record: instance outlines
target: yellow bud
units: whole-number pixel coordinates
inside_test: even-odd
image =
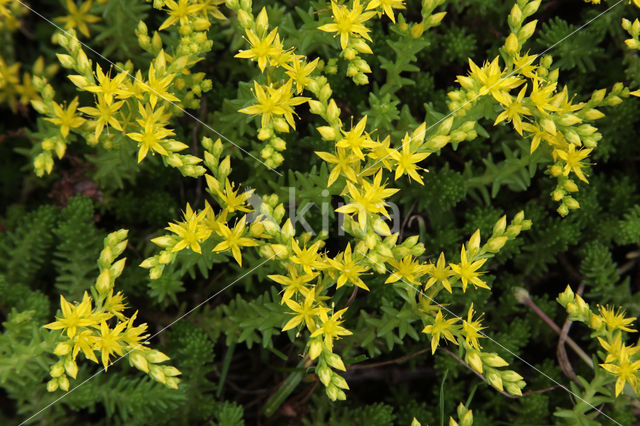
[[[249,28],[253,22],[252,18],[249,14],[249,13],[242,9],[237,11],[237,17],[238,21],[243,28]]]
[[[504,382],[517,382],[523,379],[523,377],[514,371],[510,370],[506,370],[508,371],[502,371],[501,373],[501,377]]]
[[[325,357],[325,359],[329,366],[342,371],[346,371],[346,368],[340,356],[334,353],[331,353]]]
[[[429,28],[429,27],[433,27],[439,25],[444,18],[446,16],[447,12],[441,12],[432,15],[427,18],[425,22],[425,26]]]
[[[490,385],[497,389],[501,391],[503,391],[503,383],[502,379],[499,374],[495,372],[490,372],[486,377],[487,380]]]
[[[65,359],[64,363],[64,367],[67,374],[75,379],[77,376],[78,371],[78,367],[75,361],[70,356]]]
[[[58,389],[58,383],[57,379],[53,379],[48,382],[47,383],[47,391],[49,392],[53,392]]]
[[[100,274],[97,279],[95,287],[97,291],[101,294],[106,294],[111,288],[111,279],[109,270],[105,268]]]
[[[321,135],[323,139],[328,141],[332,141],[336,139],[338,135],[337,131],[332,127],[326,126],[322,126],[317,128],[318,131]]]
[[[532,36],[535,31],[537,23],[537,20],[533,20],[522,27],[518,34],[518,39],[523,41],[523,42],[527,40]]]
[[[69,342],[62,342],[57,344],[54,350],[54,354],[58,356],[62,356],[66,355],[71,352],[72,346],[73,345]]]
[[[55,378],[60,377],[63,373],[64,375],[64,369],[63,365],[59,362],[55,364],[54,364],[50,370],[50,375]]]
[[[544,130],[552,135],[556,136],[556,126],[553,120],[549,119],[550,118],[546,118],[541,121],[541,125]]]
[[[511,33],[507,38],[505,44],[505,48],[507,52],[508,53],[513,56],[514,55],[519,52],[519,45],[517,37],[515,34]]]
[[[496,223],[494,226],[493,230],[493,234],[499,234],[497,235],[504,233],[504,232],[506,228],[507,218],[506,220],[506,215],[503,215]]]
[[[486,245],[488,251],[493,252],[497,252],[505,245],[508,240],[508,238],[504,236],[500,237],[494,237],[490,238]]]
[[[69,386],[70,384],[68,379],[66,376],[62,376],[57,379],[57,380],[59,388],[65,391],[67,391],[69,390]]]
[[[323,348],[321,341],[322,340],[313,340],[310,342],[309,349],[309,356],[311,360],[313,360],[317,358],[321,353]]]
[[[339,119],[340,111],[340,110],[337,105],[333,99],[331,99],[328,106],[327,111],[327,117],[329,122],[331,123],[335,123]]]
[[[149,373],[148,373],[151,377],[153,379],[161,383],[165,383],[166,381],[166,377],[161,367],[155,365],[151,365],[149,368]]]
[[[413,38],[416,39],[420,38],[423,35],[424,31],[424,24],[422,23],[417,23],[419,24],[414,24],[411,28],[410,33]]]
[[[482,374],[483,370],[483,365],[482,360],[479,355],[478,352],[474,351],[468,351],[466,354],[465,359],[467,363],[468,364],[476,371],[481,374]]]
[[[149,369],[147,360],[140,351],[134,351],[128,356],[129,360],[133,366],[134,366],[138,369],[148,374],[149,370]]]
[[[65,68],[73,68],[75,64],[75,62],[71,56],[64,54],[57,54],[57,57],[61,65]]]
[[[494,353],[486,353],[488,354],[483,354],[482,358],[485,364],[491,367],[497,368],[507,366],[508,364],[505,360],[496,354]]]

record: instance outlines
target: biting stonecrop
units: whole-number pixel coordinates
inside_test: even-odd
[[[171,388],[178,388],[180,371],[173,366],[162,364],[170,358],[161,352],[147,347],[147,324],[134,325],[138,311],[129,317],[124,312],[126,307],[123,293],[114,289],[115,281],[122,273],[125,263],[125,258],[117,259],[127,247],[127,230],[121,230],[110,234],[104,239],[104,247],[98,260],[100,273],[89,293],[85,292],[80,303],[69,303],[62,294],[60,300],[60,314],[55,321],[44,326],[52,330],[61,330],[54,352],[60,359],[50,369],[51,380],[47,384],[48,391],[52,392],[58,389],[68,391],[70,386],[69,377],[76,379],[78,372],[77,356],[81,353],[85,358],[103,366],[105,370],[120,359],[126,357],[131,365],[146,373],[153,379]]]
[[[54,101],[55,91],[44,77],[33,78],[34,86],[42,98],[31,101],[32,106],[47,119],[41,125],[41,132],[45,135],[35,154],[34,165],[36,173],[41,176],[52,171],[55,154],[60,160],[65,154],[67,145],[79,137],[91,145],[101,144],[107,148],[125,144],[136,144],[138,149],[138,163],[151,154],[159,154],[166,165],[177,168],[184,176],[197,177],[204,173],[200,158],[187,154],[181,154],[188,146],[175,138],[175,131],[168,125],[172,119],[185,113],[187,109],[199,108],[199,96],[211,89],[212,84],[203,73],[192,73],[191,68],[211,50],[212,44],[206,33],[211,24],[210,18],[223,19],[216,5],[221,2],[198,2],[187,7],[182,2],[167,1],[164,5],[169,16],[159,30],[167,29],[174,37],[168,46],[164,44],[157,31],[150,37],[145,22],[140,22],[136,30],[140,47],[154,56],[146,70],[135,69],[131,61],[104,68],[88,58],[75,33],[75,28],[86,34],[85,28],[73,19],[66,20],[68,31],[56,34],[55,40],[67,53],[57,55],[61,65],[74,72],[69,78],[78,91],[92,93],[94,102],[87,106],[79,106],[78,97],[67,103]]]
[[[283,331],[297,329],[306,339],[306,366],[313,369],[331,399],[346,399],[347,382],[338,372],[347,369],[335,343],[352,333],[348,328],[349,306],[336,307],[332,301],[333,290],[347,286],[367,291],[376,274],[402,296],[413,321],[420,321],[434,352],[447,341],[458,346],[458,355],[495,388],[519,396],[526,382],[496,353],[483,352],[481,343],[485,328],[473,305],[466,307],[466,319],[457,316],[436,301],[441,291],[491,290],[483,278],[483,266],[508,242],[532,226],[521,211],[509,222],[502,216],[483,245],[479,230],[460,248],[460,256],[448,262],[442,252],[434,263],[423,260],[425,248],[415,235],[402,240],[388,228],[389,198],[399,191],[392,183],[404,177],[423,185],[420,163],[447,146],[477,139],[480,119],[489,119],[496,125],[509,121],[519,135],[531,139],[530,151],[544,150],[549,173],[559,181],[552,195],[562,216],[580,205],[570,194],[579,190],[573,177],[587,182],[588,156],[602,137],[590,123],[604,116],[598,108],[617,105],[631,93],[621,84],[594,92],[589,101],[576,103],[566,87],[558,88],[558,69],[551,69],[553,58],[522,53],[523,46],[535,31],[536,21],[524,22],[538,10],[541,1],[517,0],[508,18],[510,33],[498,57],[480,66],[469,60],[469,75],[456,78],[462,89],[449,91],[449,114],[433,125],[416,123],[399,142],[368,128],[366,114],[345,125],[326,76],[331,66],[297,53],[270,24],[266,8],[254,16],[251,0],[228,0],[224,2],[236,17],[249,45],[235,57],[255,61],[261,74],[253,83],[254,102],[239,111],[259,118],[258,140],[266,142],[260,153],[270,169],[281,165],[286,144],[279,135],[296,129],[296,106],[307,104],[311,113],[325,122],[315,128],[327,147],[316,153],[330,170],[326,187],[334,187],[346,203],[335,211],[344,215],[343,229],[352,240],[335,256],[324,250],[326,234],[296,233],[295,224],[285,217],[285,208],[275,194],[263,196],[258,212],[251,212],[247,199],[253,194],[230,180],[231,162],[220,140],[202,139],[203,158],[178,153],[188,147],[176,139],[169,120],[198,104],[198,97],[212,86],[202,73],[191,73],[191,68],[212,48],[207,36],[211,18],[224,19],[217,7],[222,1],[155,0],[153,5],[169,13],[159,30],[169,30],[176,41],[166,47],[157,31],[151,38],[143,21],[136,29],[140,46],[154,57],[146,70],[135,70],[131,62],[106,69],[88,59],[73,30],[55,37],[66,53],[58,56],[62,66],[75,72],[69,78],[80,92],[92,93],[95,103],[81,107],[77,98],[65,104],[54,101],[55,93],[44,77],[34,77],[34,86],[42,96],[31,103],[47,119],[41,122],[45,136],[34,161],[37,174],[51,173],[54,153],[61,159],[68,143],[79,136],[93,145],[137,144],[139,161],[157,153],[168,166],[178,168],[185,176],[206,178],[207,191],[214,201],[198,211],[187,204],[182,220],[168,224],[168,233],[151,240],[162,249],[140,265],[156,280],[184,249],[201,255],[205,246],[213,252],[229,256],[242,266],[243,250],[255,248],[265,261],[275,261],[280,273],[268,277],[282,288],[282,305],[292,316],[282,325]],[[348,61],[347,74],[358,84],[367,84],[370,67],[360,54],[371,54],[368,23],[375,17],[390,19],[390,30],[407,39],[420,38],[426,30],[441,23],[446,13],[434,11],[446,0],[421,0],[421,22],[408,24],[400,12],[406,8],[405,1],[354,0],[340,3],[331,2],[330,14],[321,12],[319,30],[337,35],[343,58]],[[81,315],[86,324],[74,319],[78,328],[115,341],[134,326],[125,318],[109,329],[99,287],[108,288],[99,278],[92,300],[88,298],[74,308],[63,300],[63,318],[49,326],[61,328],[67,315]],[[84,349],[67,346],[55,371],[55,387],[66,388],[66,375],[75,376],[75,354]],[[129,361],[154,377],[161,368],[167,385],[176,385],[175,372],[156,365],[158,360],[143,351]],[[106,368],[111,355],[140,343],[141,338],[120,344],[96,343]],[[110,319],[119,318],[114,307]]]
[[[558,296],[557,300],[566,310],[572,321],[578,321],[584,323],[592,330],[591,337],[596,338],[603,350],[597,353],[603,362],[598,365],[610,374],[611,379],[609,383],[615,382],[615,397],[624,392],[626,383],[636,395],[640,394],[640,345],[634,344],[627,345],[626,333],[636,333],[637,331],[630,326],[637,319],[633,317],[627,317],[623,310],[607,306],[598,306],[597,310],[592,310],[580,295],[575,294],[568,285],[566,290]],[[631,391],[626,394],[632,395]]]

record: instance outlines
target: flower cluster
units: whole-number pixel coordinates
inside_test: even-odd
[[[399,234],[392,234],[384,219],[388,217],[386,200],[399,190],[388,186],[386,174],[393,173],[394,181],[404,176],[421,183],[419,162],[451,142],[475,139],[474,122],[449,118],[428,135],[425,122],[406,135],[397,148],[392,147],[390,138],[374,141],[366,130],[366,116],[348,130],[344,128],[336,102],[331,97],[331,89],[324,76],[297,78],[287,72],[288,80],[277,88],[256,86],[256,94],[270,102],[260,102],[263,108],[244,112],[262,114],[262,133],[277,131],[273,115],[283,115],[287,128],[295,128],[292,110],[281,104],[283,99],[295,99],[294,83],[311,92],[317,99],[308,99],[312,112],[325,120],[328,125],[317,128],[321,137],[334,145],[334,151],[317,153],[332,169],[327,186],[340,185],[346,204],[335,211],[346,214],[343,228],[356,240],[334,256],[323,250],[323,237],[303,234],[298,237],[290,219],[283,222],[284,208],[275,195],[265,196],[257,218],[247,227],[247,200],[251,192],[240,193],[228,179],[231,170],[229,157],[221,159],[222,143],[204,138],[204,165],[210,170],[205,175],[209,193],[216,200],[218,208],[206,203],[204,209],[196,211],[187,205],[183,221],[171,223],[167,229],[172,233],[153,239],[163,250],[144,261],[141,266],[150,269],[151,278],[159,278],[166,267],[175,261],[177,253],[186,248],[200,254],[205,246],[212,252],[228,253],[241,265],[243,247],[256,246],[265,260],[277,260],[283,273],[269,275],[271,279],[282,287],[282,301],[294,315],[283,326],[283,331],[301,327],[308,333],[307,357],[316,363],[316,373],[331,399],[344,399],[347,382],[335,370],[344,371],[346,366],[335,350],[336,341],[352,332],[343,326],[349,307],[337,309],[327,302],[332,290],[345,286],[367,290],[373,274],[386,276],[386,283],[396,283],[397,291],[408,296],[415,306],[416,320],[423,320],[425,333],[431,336],[432,351],[438,348],[441,336],[459,345],[468,363],[498,389],[518,395],[525,383],[516,372],[498,369],[507,365],[497,354],[482,352],[478,341],[483,327],[472,306],[468,308],[467,319],[461,326],[455,325],[456,320],[445,320],[434,298],[443,288],[450,292],[458,286],[464,293],[470,284],[475,288],[490,289],[481,277],[481,267],[511,239],[532,225],[520,212],[508,227],[506,217],[500,219],[488,241],[482,247],[479,230],[461,249],[459,261],[447,264],[443,253],[434,264],[419,260],[425,249],[413,236],[398,244]],[[293,51],[283,52],[277,32],[268,29],[268,17],[264,9],[255,17],[239,3],[237,13],[253,49],[241,52],[240,57],[256,60],[262,71],[277,65],[282,57],[295,58],[302,70],[310,66],[311,62]]]
[[[568,285],[566,290],[558,296],[557,300],[566,310],[571,320],[582,322],[592,329],[591,337],[597,339],[604,352],[598,352],[603,362],[598,365],[611,374],[615,383],[615,395],[622,393],[627,382],[637,395],[640,391],[640,357],[638,353],[640,346],[636,344],[626,345],[625,333],[636,333],[635,329],[630,328],[631,324],[635,321],[636,317],[626,317],[625,312],[614,307],[604,306],[598,306],[597,310],[592,310],[580,295],[576,295]]]
[[[456,115],[469,114],[474,107],[486,109],[487,102],[497,104],[502,110],[495,119],[494,125],[509,121],[518,134],[530,139],[530,151],[532,155],[537,149],[543,149],[546,157],[550,162],[548,172],[557,179],[557,184],[551,195],[559,203],[558,212],[564,217],[570,210],[579,208],[579,202],[570,195],[580,190],[574,178],[587,183],[588,158],[602,136],[591,123],[605,116],[598,108],[619,105],[624,97],[629,97],[629,90],[618,82],[609,92],[605,89],[595,91],[587,102],[574,102],[575,96],[570,94],[567,87],[558,87],[559,69],[551,69],[553,60],[549,54],[542,57],[521,52],[523,45],[534,33],[538,20],[524,22],[539,9],[540,0],[520,0],[512,8],[508,21],[511,32],[502,50],[505,66],[501,67],[499,57],[480,66],[469,60],[470,71],[468,76],[457,76],[462,89],[448,93],[450,101],[449,108]]]
[[[125,258],[116,260],[127,246],[127,230],[120,230],[107,236],[98,263],[100,272],[95,284],[91,289],[91,295],[85,292],[81,302],[76,304],[70,303],[61,294],[60,301],[61,315],[56,317],[55,321],[44,326],[49,329],[62,331],[53,353],[60,358],[50,369],[51,380],[47,383],[47,389],[51,392],[59,388],[65,391],[69,390],[69,377],[76,379],[78,372],[77,355],[82,353],[86,359],[102,364],[106,370],[114,361],[111,356],[127,357],[131,365],[148,374],[151,378],[172,388],[178,388],[180,371],[173,366],[161,364],[170,359],[162,352],[145,347],[147,337],[147,324],[134,325],[137,311],[129,318],[124,314],[125,306],[124,294],[114,291],[115,280],[121,275],[125,264]]]
[[[185,6],[185,2],[166,1],[168,17],[160,29],[167,29],[178,36],[165,46],[157,31],[151,38],[144,22],[140,22],[136,31],[140,46],[154,56],[146,71],[136,70],[130,61],[107,68],[94,64],[87,56],[75,34],[75,27],[84,34],[88,34],[86,13],[91,5],[89,0],[65,20],[69,31],[64,34],[58,33],[55,39],[68,53],[57,55],[62,67],[75,71],[68,77],[80,92],[92,93],[94,102],[87,106],[80,106],[78,97],[66,104],[55,102],[55,91],[44,77],[34,78],[34,86],[43,98],[34,100],[31,105],[52,124],[42,124],[44,136],[34,160],[35,172],[41,176],[53,169],[53,152],[59,159],[64,156],[68,144],[79,137],[91,145],[102,144],[106,149],[133,143],[138,146],[138,163],[149,154],[158,154],[168,166],[177,168],[184,176],[199,177],[205,172],[199,164],[202,160],[192,155],[179,154],[188,146],[175,138],[175,131],[168,126],[171,119],[184,113],[186,108],[198,108],[201,94],[211,89],[212,84],[203,73],[192,73],[191,68],[212,48],[212,42],[207,39],[206,31],[210,25],[210,18],[224,18],[215,5],[221,2],[204,2]]]

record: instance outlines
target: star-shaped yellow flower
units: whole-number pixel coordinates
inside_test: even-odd
[[[370,41],[372,40],[368,34],[371,31],[362,24],[374,16],[375,12],[363,12],[364,9],[360,3],[360,0],[355,0],[351,9],[344,5],[340,5],[333,0],[331,4],[334,23],[327,24],[318,28],[322,31],[329,32],[335,32],[339,34],[341,47],[343,50],[347,47],[350,36],[358,35]]]

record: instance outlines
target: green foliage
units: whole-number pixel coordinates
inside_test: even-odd
[[[484,243],[501,217],[523,210],[534,228],[505,245],[480,275],[493,291],[440,292],[434,302],[464,320],[472,302],[489,337],[478,338],[483,352],[496,352],[527,380],[524,397],[508,399],[478,377],[455,346],[442,337],[439,349],[432,355],[422,319],[426,309],[407,286],[393,285],[369,271],[362,276],[370,292],[347,285],[329,290],[332,312],[349,307],[344,320],[353,334],[335,341],[336,352],[343,355],[349,387],[347,402],[328,402],[300,330],[280,331],[294,315],[282,302],[282,287],[266,277],[281,272],[274,259],[266,262],[253,247],[242,253],[242,268],[226,253],[214,253],[214,242],[202,243],[202,254],[182,249],[160,277],[151,281],[140,264],[158,251],[149,241],[162,234],[168,222],[180,220],[186,202],[200,210],[206,201],[220,214],[204,178],[186,180],[157,153],[137,164],[138,146],[125,135],[137,125],[132,118],[123,134],[110,127],[104,140],[94,146],[82,146],[80,134],[71,133],[65,156],[48,177],[37,180],[28,169],[37,152],[36,145],[60,132],[25,103],[15,115],[1,94],[7,70],[1,68],[0,79],[0,135],[0,424],[20,423],[54,402],[33,424],[181,424],[240,425],[256,423],[322,425],[409,425],[414,417],[423,425],[446,423],[460,401],[474,411],[474,424],[609,424],[604,415],[594,416],[591,403],[622,424],[633,424],[636,399],[629,393],[613,399],[614,379],[588,369],[568,348],[569,360],[580,379],[578,385],[565,375],[556,358],[558,336],[537,314],[514,298],[514,288],[526,288],[533,303],[561,328],[568,317],[554,300],[567,284],[584,284],[584,295],[598,304],[622,306],[632,317],[640,314],[639,270],[640,208],[637,131],[640,119],[640,101],[626,97],[616,108],[599,107],[606,116],[596,123],[602,137],[590,157],[587,179],[573,196],[581,207],[560,218],[550,197],[558,180],[546,171],[555,153],[544,143],[531,153],[531,138],[519,135],[508,121],[493,125],[500,108],[485,97],[452,114],[473,122],[474,141],[455,142],[420,162],[423,186],[388,173],[387,186],[401,188],[390,200],[400,209],[398,245],[417,234],[427,250],[414,258],[433,264],[442,250],[448,263],[460,261],[460,246],[478,228]],[[351,62],[341,50],[339,38],[316,28],[332,22],[331,3],[323,0],[280,2],[253,0],[255,15],[264,5],[286,48],[319,61],[315,73],[325,73],[345,128],[367,115],[366,130],[375,141],[390,137],[393,146],[425,120],[427,137],[434,135],[450,111],[450,91],[460,88],[455,76],[468,74],[468,58],[480,66],[499,55],[501,67],[509,56],[503,46],[514,1],[453,0],[436,9],[449,12],[440,27],[416,31],[422,1],[406,1],[407,10],[394,9],[397,24],[377,15],[368,22],[373,53],[360,55],[372,69],[366,85],[356,85],[346,76]],[[307,105],[296,108],[296,131],[279,134],[287,146],[277,174],[255,162],[271,144],[258,138],[259,119],[237,111],[255,103],[253,80],[278,87],[287,75],[270,69],[263,73],[249,61],[232,58],[248,46],[240,15],[211,0],[229,18],[204,29],[214,48],[194,64],[190,76],[203,71],[213,81],[211,93],[202,92],[200,108],[187,107],[188,115],[167,105],[176,138],[189,146],[185,152],[204,157],[201,136],[221,139],[233,165],[229,180],[255,189],[257,198],[274,192],[286,208],[285,218],[313,203],[304,218],[315,232],[328,220],[330,230],[321,251],[334,255],[353,238],[337,233],[343,179],[326,189],[330,168],[313,153],[333,150],[333,144],[317,136],[319,123]],[[123,359],[105,371],[90,362],[81,367],[71,393],[48,393],[45,388],[59,337],[41,326],[52,321],[62,293],[72,304],[91,288],[99,272],[97,261],[105,234],[120,228],[130,229],[126,267],[117,285],[128,297],[128,307],[150,326],[146,332],[183,374],[179,390],[169,389],[137,373]],[[573,104],[589,101],[592,92],[621,80],[632,89],[640,86],[640,58],[625,46],[621,17],[633,18],[636,9],[622,5],[575,32],[604,9],[577,2],[542,2],[537,32],[521,51],[535,54],[548,49],[553,58],[549,72],[559,71],[558,92],[566,85]],[[107,58],[145,70],[157,53],[140,41],[139,21],[147,22],[150,40],[166,17],[166,1],[111,0],[93,3],[90,12],[101,18],[81,40]],[[53,29],[34,14],[25,15],[21,32],[1,35],[0,58],[28,70],[39,55],[49,66],[64,49],[50,43]],[[62,106],[77,95],[63,72],[56,76],[43,72]],[[182,34],[177,30],[158,34],[167,55],[176,58]],[[589,356],[601,349],[574,325],[569,335]],[[43,14],[53,17],[67,14],[64,2],[42,2]],[[93,93],[80,93],[82,107],[97,99]],[[193,40],[187,49],[197,51],[202,46]],[[106,70],[110,64],[89,53]],[[570,397],[559,384],[585,400]]]

